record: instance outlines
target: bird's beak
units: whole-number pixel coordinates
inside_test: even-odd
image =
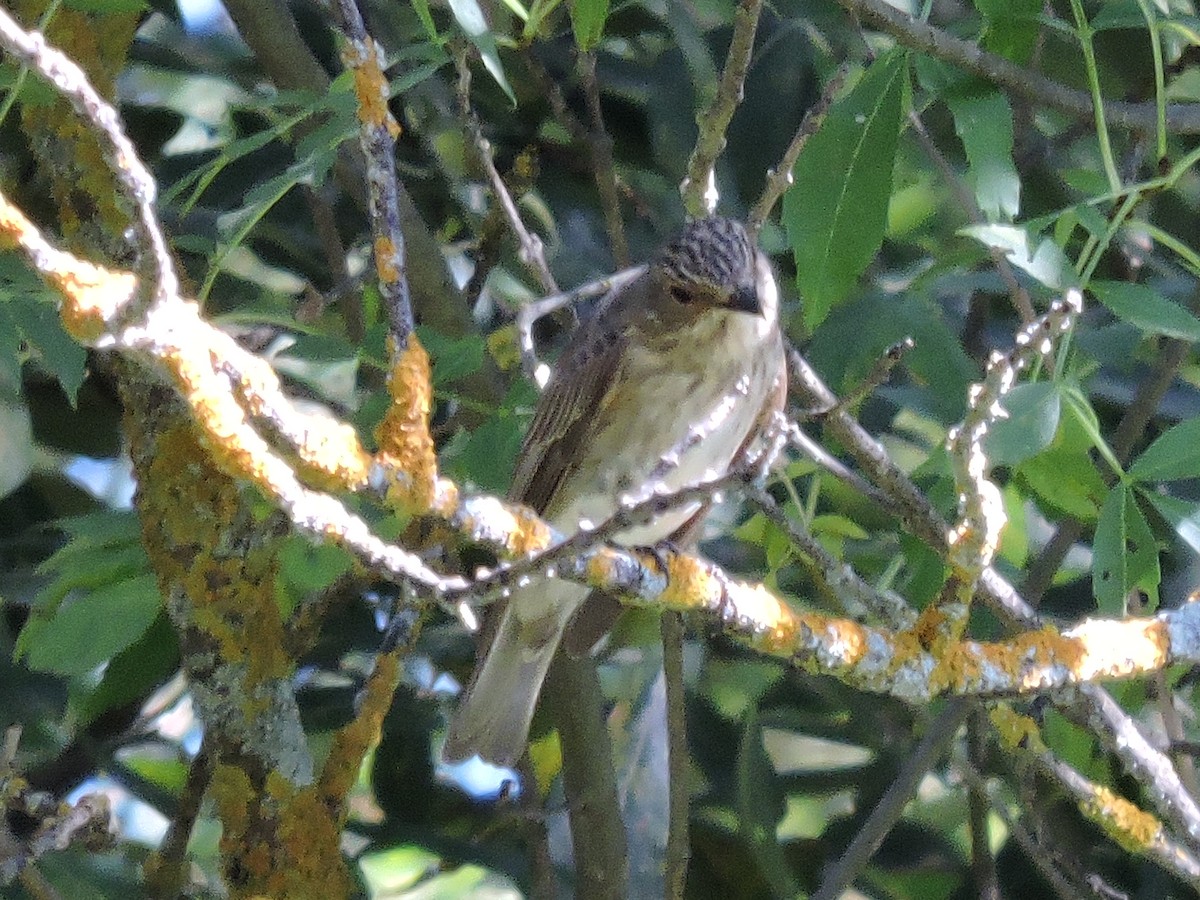
[[[755,286],[750,285],[737,288],[731,295],[728,304],[728,308],[750,314],[757,315],[762,315],[762,307]]]

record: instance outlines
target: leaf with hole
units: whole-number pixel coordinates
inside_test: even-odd
[[[1130,591],[1138,587],[1149,595],[1152,609],[1157,602],[1157,591],[1161,576],[1156,541],[1133,493],[1124,483],[1118,483],[1110,492],[1102,507],[1093,546],[1093,589],[1100,613],[1109,616],[1123,616],[1127,614],[1126,599]]]

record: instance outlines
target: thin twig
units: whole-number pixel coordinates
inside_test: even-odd
[[[711,102],[697,117],[698,132],[696,144],[688,163],[687,173],[680,187],[685,210],[692,218],[700,218],[715,212],[718,198],[715,182],[715,163],[726,144],[726,131],[736,109],[743,97],[743,90],[763,0],[741,0],[735,12],[733,34],[719,84]]]
[[[793,183],[792,172],[799,155],[810,136],[818,130],[833,102],[835,96],[840,90],[849,71],[849,66],[843,63],[824,87],[819,98],[806,112],[796,132],[777,166],[768,171],[763,191],[751,210],[747,220],[747,230],[754,239],[782,196]]]
[[[519,243],[519,257],[537,278],[545,293],[558,293],[558,287],[546,261],[543,242],[540,237],[528,229],[522,219],[516,205],[495,164],[491,144],[483,134],[481,124],[470,103],[470,89],[471,75],[465,48],[461,48],[453,54],[458,73],[457,92],[460,114],[480,164],[486,174],[494,195],[504,212],[508,223]]]
[[[581,300],[619,290],[645,273],[647,267],[642,265],[618,272],[610,276],[587,283],[567,292],[555,293],[521,307],[517,315],[518,342],[523,370],[528,378],[540,388],[544,387],[549,379],[550,369],[538,357],[533,334],[534,325],[542,318],[568,306],[572,306]]]
[[[839,400],[836,407],[830,409],[805,411],[806,418],[823,418],[840,409],[849,409],[872,394],[889,379],[892,370],[915,346],[915,342],[910,336],[906,336],[886,349],[874,362],[871,369],[861,382]]]
[[[354,73],[358,103],[360,147],[367,162],[367,181],[375,263],[382,300],[388,315],[390,334],[396,350],[405,349],[414,326],[414,320],[408,284],[405,240],[400,225],[399,191],[395,160],[395,138],[400,129],[388,108],[390,90],[383,72],[385,66],[382,49],[368,33],[355,0],[339,0],[335,7],[340,26],[348,42],[342,53],[344,65]]]
[[[764,488],[749,488],[746,496],[772,523],[786,534],[794,548],[799,551],[801,560],[807,564],[816,580],[826,588],[848,614],[860,619],[871,616],[897,629],[911,628],[917,615],[902,597],[890,591],[877,590],[861,579],[851,566],[833,556],[821,543],[784,511]]]
[[[975,706],[975,701],[958,697],[928,726],[922,739],[906,758],[895,778],[840,858],[825,870],[821,885],[813,895],[813,900],[837,900],[869,862],[901,815],[925,774],[941,759],[954,739],[958,730]]]
[[[988,824],[990,799],[980,780],[967,783],[968,816],[971,844],[971,868],[976,896],[981,900],[1000,900],[1001,896],[996,868],[996,860],[990,845]],[[968,758],[976,765],[982,760],[986,747],[985,735],[989,725],[984,710],[978,706],[966,724]]]
[[[970,764],[960,766],[958,770],[973,793],[988,798],[991,809],[995,812],[1035,866],[1058,896],[1064,900],[1081,900],[1085,895],[1074,887],[1058,869],[1053,860],[1023,823],[1012,816],[1004,803],[993,797],[983,776]]]
[[[606,128],[601,107],[599,84],[596,75],[596,55],[594,51],[580,52],[578,63],[581,83],[587,103],[591,125],[588,138],[594,174],[615,263],[618,268],[627,268],[630,264],[630,255],[620,208],[613,152],[613,141]]]
[[[147,890],[151,897],[174,898],[184,894],[187,861],[186,856],[187,847],[206,792],[213,775],[216,757],[211,747],[212,738],[206,738],[191,763],[179,802],[167,832],[160,846],[152,868],[145,876]]]

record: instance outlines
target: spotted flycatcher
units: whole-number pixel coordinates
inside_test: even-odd
[[[782,407],[787,382],[778,311],[778,291],[769,263],[738,222],[714,217],[689,223],[635,282],[603,299],[594,316],[573,335],[541,397],[517,463],[510,499],[529,505],[563,534],[606,521],[625,502],[720,476],[756,448],[756,440],[774,412]],[[477,754],[495,764],[512,765],[523,752],[540,688],[569,620],[590,593],[587,587],[555,579],[540,579],[516,591],[508,600],[485,659],[477,668],[449,730],[442,756],[453,761]],[[616,543],[643,546],[688,536],[703,510],[700,503],[689,503],[663,513],[648,524],[619,533]]]

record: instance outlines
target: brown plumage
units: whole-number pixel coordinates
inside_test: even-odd
[[[600,524],[617,510],[623,496],[639,496],[655,487],[671,490],[724,473],[752,444],[773,411],[782,407],[786,377],[775,282],[766,258],[754,247],[741,224],[720,217],[691,222],[655,259],[644,276],[603,300],[595,315],[571,338],[540,401],[517,463],[509,498],[530,505],[563,533],[575,532],[583,521]],[[587,587],[545,578],[514,593],[503,612],[488,654],[477,668],[449,730],[442,756],[451,761],[478,754],[492,763],[512,765],[523,751],[540,687],[567,623],[588,595]],[[619,534],[618,543],[649,546],[679,534],[697,517],[701,505],[689,504],[662,514],[653,523]]]

